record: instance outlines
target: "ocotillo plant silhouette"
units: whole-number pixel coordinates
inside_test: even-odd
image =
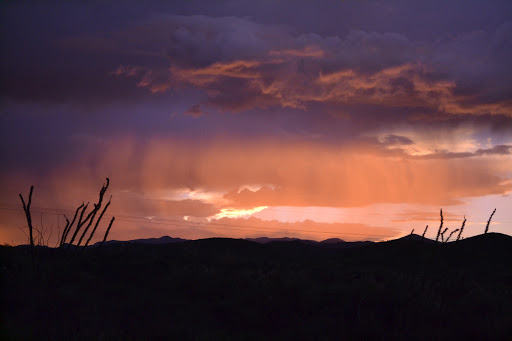
[[[441,230],[443,226],[443,217],[442,208],[440,211],[440,225],[437,233],[436,242],[438,241],[441,233]]]
[[[94,208],[88,214],[85,219],[83,218],[89,204],[83,204],[76,209],[75,217],[79,211],[81,211],[76,225],[75,231],[73,234],[65,251],[68,251],[83,226],[85,227],[75,247],[74,253],[76,252],[87,233],[89,229],[93,223],[97,213],[100,209],[102,204],[104,195],[110,183],[109,178],[106,178],[106,184],[103,185],[100,191],[99,195],[98,204],[93,204]],[[111,197],[100,215],[92,231],[87,240],[86,245],[91,240],[93,236],[96,231],[98,225],[106,210],[109,206],[111,201]],[[69,233],[76,218],[67,226],[67,232]],[[105,238],[106,238],[110,229],[114,219],[112,219],[107,231]],[[67,236],[63,236],[63,241],[61,245],[64,245],[66,237]],[[67,218],[66,216],[66,220],[69,221]]]
[[[492,213],[487,222],[484,234],[486,234],[488,231],[491,220],[496,211],[496,208],[495,208]]]
[[[426,234],[428,227],[428,225],[427,225],[422,235],[422,238],[425,238],[425,234]]]
[[[88,245],[97,229],[100,222],[111,202],[111,197],[96,221],[92,230],[87,239],[85,239],[90,228],[93,224],[96,216],[102,205],[104,195],[109,185],[109,178],[106,178],[106,183],[102,187],[99,194],[99,199],[97,204],[93,204],[94,208],[87,214],[86,213],[89,203],[83,203],[77,208],[71,221],[64,215],[66,221],[66,225],[63,230],[61,235],[57,239],[57,245],[61,248],[66,247],[63,253],[67,252],[77,237],[79,236],[74,252],[79,248],[83,240],[87,240],[84,247]],[[30,211],[33,190],[34,186],[31,187],[27,204],[22,195],[19,194],[25,213],[29,230],[29,236],[31,248],[33,250],[34,244],[33,229],[38,233],[38,244],[44,245],[44,235],[47,230],[43,226],[41,217],[41,230],[35,229],[32,224],[32,219]],[[101,244],[105,242],[115,219],[113,216]],[[76,227],[68,243],[66,243],[67,239],[75,224],[76,221]],[[46,245],[51,236],[46,238]],[[80,230],[82,232],[79,237]],[[59,232],[60,235],[60,227]]]
[[[459,231],[459,233],[457,237],[456,241],[459,241],[460,238],[462,233],[465,226],[466,221],[466,217],[464,215],[464,220],[461,227]]]
[[[444,235],[448,230],[448,228],[446,228],[442,231],[444,232],[441,232],[440,237],[441,235],[441,240],[444,244],[445,240],[444,242]]]
[[[100,190],[98,203],[94,205],[94,210],[93,208],[91,219],[90,219],[88,224],[84,230],[79,240],[75,249],[75,253],[79,247],[82,241],[93,222],[95,217],[101,206],[103,199],[103,197],[109,185],[109,180],[110,179],[106,178],[106,185],[103,185],[101,190]],[[104,213],[110,204],[111,198],[110,198],[108,203],[105,207],[96,223],[95,227],[92,232],[89,238],[89,241],[92,237],[92,233],[93,235],[99,222],[103,216]]]
[[[62,234],[60,242],[60,246],[63,246],[65,243],[70,230],[73,225],[80,210],[84,205],[84,203],[81,204],[76,210],[73,218],[71,222],[68,219],[64,214],[64,218],[66,219],[67,223]]]
[[[457,230],[452,231],[449,235],[445,242],[448,242],[449,240],[452,236],[452,235],[458,231],[459,231],[459,229],[455,229]]]
[[[84,246],[84,250],[87,247],[98,226],[99,222],[102,218],[105,212],[109,206],[111,201],[109,198],[109,201],[103,210],[94,227],[93,230],[90,235]],[[107,235],[110,228],[110,227],[112,223],[115,218],[113,217],[111,222],[107,231]]]
[[[106,240],[112,225],[115,219],[115,217],[112,217],[112,218],[106,231],[104,238],[100,244],[99,247],[103,246],[103,244],[104,244]]]

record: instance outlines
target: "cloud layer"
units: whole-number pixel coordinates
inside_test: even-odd
[[[112,178],[113,214],[139,217],[136,222],[127,217],[122,232],[134,237],[139,233],[164,233],[155,220],[171,219],[182,236],[211,236],[221,232],[207,227],[207,220],[229,211],[235,216],[263,207],[319,207],[360,209],[369,205],[419,205],[403,219],[417,219],[433,206],[458,205],[471,200],[509,201],[512,183],[512,64],[512,3],[496,0],[490,4],[472,0],[444,2],[370,1],[214,1],[195,0],[169,3],[151,0],[120,6],[84,2],[55,6],[50,3],[1,3],[2,47],[0,90],[0,182],[5,190],[0,193],[0,204],[17,205],[19,192],[35,184],[40,206],[72,210],[84,200],[93,200],[105,176]],[[2,218],[0,226],[17,226],[22,216],[12,220]],[[273,224],[280,232],[301,227]],[[365,223],[349,229],[371,232]],[[311,229],[332,229],[309,222]],[[234,218],[225,224],[243,224]]]
[[[160,69],[158,77],[152,76],[156,70],[148,69],[137,81],[138,86],[146,87],[152,92],[189,87],[203,90],[208,98],[201,103],[223,111],[239,112],[256,108],[278,107],[308,110],[311,103],[320,103],[330,106],[341,107],[359,104],[388,108],[407,107],[415,111],[436,112],[447,114],[494,114],[512,116],[512,107],[509,96],[510,84],[506,81],[511,75],[508,59],[512,56],[512,48],[509,37],[512,31],[512,24],[506,23],[493,32],[476,31],[461,35],[453,39],[433,42],[410,41],[404,34],[352,31],[345,36],[323,37],[312,33],[295,35],[282,27],[257,24],[249,20],[231,17],[215,18],[203,16],[166,16],[144,26],[144,30],[166,32],[171,38],[165,42],[170,69]],[[115,37],[124,40],[126,45],[137,45],[137,35],[127,37],[119,32]],[[125,68],[128,77],[135,72],[121,65],[120,69]]]

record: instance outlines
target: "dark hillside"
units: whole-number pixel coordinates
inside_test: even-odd
[[[464,339],[509,340],[512,335],[512,237],[491,233],[449,244],[433,243],[415,237],[348,248],[342,246],[348,243],[334,243],[330,247],[298,241],[259,243],[246,240],[216,238],[165,244],[114,243],[102,248],[90,248],[82,255],[63,258],[55,249],[41,248],[36,250],[36,264],[32,266],[28,247],[0,247],[2,294],[1,338],[24,340],[152,340],[165,339],[216,340],[235,339],[414,340],[445,340]]]

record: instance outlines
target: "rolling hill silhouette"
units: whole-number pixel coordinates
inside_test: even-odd
[[[341,241],[308,242],[291,240],[257,242],[243,239],[213,238],[187,241],[169,237],[110,243],[101,248],[92,247],[69,258],[59,258],[59,249],[37,248],[37,263],[31,265],[29,248],[0,246],[0,267],[2,284],[0,337],[5,339],[52,340],[97,339],[119,340],[130,339],[248,339],[403,340],[446,340],[463,339],[508,340],[512,334],[512,255],[512,237],[497,233],[490,233],[450,243],[437,243],[414,235],[386,242],[363,242],[349,243]]]

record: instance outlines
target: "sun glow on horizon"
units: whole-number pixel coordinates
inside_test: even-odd
[[[233,219],[246,217],[261,211],[269,207],[267,206],[259,206],[251,209],[243,209],[229,208],[225,208],[221,209],[221,212],[217,213],[217,214],[207,218],[208,221],[221,219],[222,218],[228,218]]]

